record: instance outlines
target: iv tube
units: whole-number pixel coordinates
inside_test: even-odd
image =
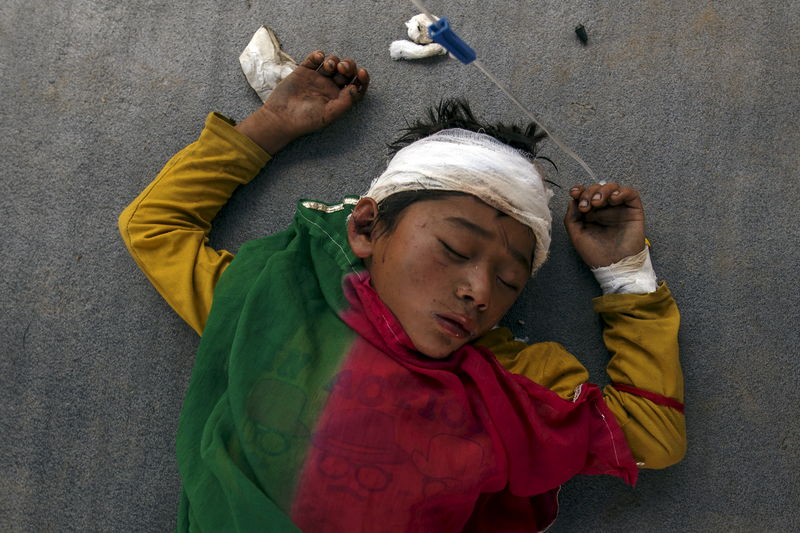
[[[572,150],[551,133],[548,129],[543,126],[530,110],[525,107],[514,95],[487,70],[480,60],[475,59],[471,62],[497,87],[533,122],[541,128],[558,147],[578,163],[591,177],[595,182],[599,181],[594,173],[585,161]],[[411,0],[415,7],[434,21],[438,19],[418,0]]]
[[[509,98],[527,115],[529,119],[539,126],[559,148],[581,165],[595,182],[599,181],[594,173],[585,161],[556,137],[550,133],[528,109],[519,102],[517,98],[500,83],[483,65],[480,60],[475,59],[473,62],[478,69],[482,72]]]

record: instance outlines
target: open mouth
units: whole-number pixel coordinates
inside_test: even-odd
[[[473,334],[459,322],[450,318],[438,314],[434,314],[435,319],[440,328],[447,334],[456,338],[462,339],[470,337]]]

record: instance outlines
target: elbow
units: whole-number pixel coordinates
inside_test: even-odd
[[[164,225],[142,216],[142,214],[137,208],[136,201],[123,210],[118,217],[118,230],[123,241],[128,250],[131,254],[138,262],[142,254],[146,255],[148,250],[154,247],[153,241],[175,229]]]
[[[685,419],[682,409],[660,403],[655,403],[649,399],[637,395],[621,392],[612,388],[607,399],[612,412],[619,413],[622,431],[625,435],[632,454],[640,468],[653,469],[663,469],[680,462],[686,454],[687,446]]]
[[[132,242],[129,225],[130,225],[132,218],[132,213],[131,206],[127,206],[120,214],[117,221],[118,230],[122,239],[128,250],[132,252]]]
[[[682,443],[650,453],[641,462],[641,468],[654,469],[663,469],[674,465],[681,461],[684,457],[686,452],[686,442]]]
[[[663,469],[675,465],[685,457],[687,449],[687,441],[684,426],[681,419],[680,427],[674,427],[672,432],[667,436],[662,435],[657,439],[653,439],[650,446],[646,446],[641,458],[636,459],[640,462],[640,468],[653,469]]]

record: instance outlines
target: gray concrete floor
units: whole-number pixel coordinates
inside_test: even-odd
[[[388,59],[388,43],[404,36],[403,22],[416,12],[409,2],[238,1],[181,3],[141,0],[135,2],[6,0],[0,4],[0,130],[2,161],[0,187],[0,416],[0,531],[164,531],[173,529],[179,486],[173,451],[177,417],[199,338],[173,314],[129,258],[116,231],[116,216],[156,174],[170,156],[198,136],[206,113],[215,109],[240,120],[260,103],[238,68],[238,54],[261,23],[274,26],[288,53],[298,58],[316,47],[355,58],[372,71],[373,83],[368,98],[336,125],[287,149],[219,215],[213,243],[235,251],[242,242],[284,227],[299,196],[335,201],[346,193],[360,193],[385,164],[384,145],[405,122],[444,96],[467,96],[481,116],[518,121],[519,113],[474,69],[445,58],[401,64]],[[431,10],[446,16],[498,76],[600,174],[639,187],[645,200],[655,269],[671,286],[683,313],[682,342],[690,449],[684,462],[671,469],[644,473],[636,490],[606,478],[576,478],[563,489],[561,517],[552,531],[799,531],[800,305],[794,285],[798,272],[797,180],[799,167],[800,6],[799,2],[573,1],[428,1]],[[552,257],[508,318],[520,336],[562,342],[586,363],[599,383],[604,383],[605,353],[589,300],[599,292],[556,224]],[[586,179],[580,168],[550,144],[545,150],[561,170],[549,177],[566,186]],[[589,46],[580,46],[572,30],[580,22],[588,29]],[[552,203],[559,218],[567,195],[560,190]]]

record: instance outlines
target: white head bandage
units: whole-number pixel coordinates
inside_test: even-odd
[[[417,141],[403,148],[393,157],[384,173],[374,180],[365,196],[372,197],[377,203],[396,193],[413,190],[438,190],[457,191],[473,195],[492,207],[510,216],[532,229],[536,241],[532,269],[533,274],[547,259],[550,242],[551,215],[548,204],[553,192],[545,184],[536,166],[517,150],[488,135],[461,129],[447,129]]]

